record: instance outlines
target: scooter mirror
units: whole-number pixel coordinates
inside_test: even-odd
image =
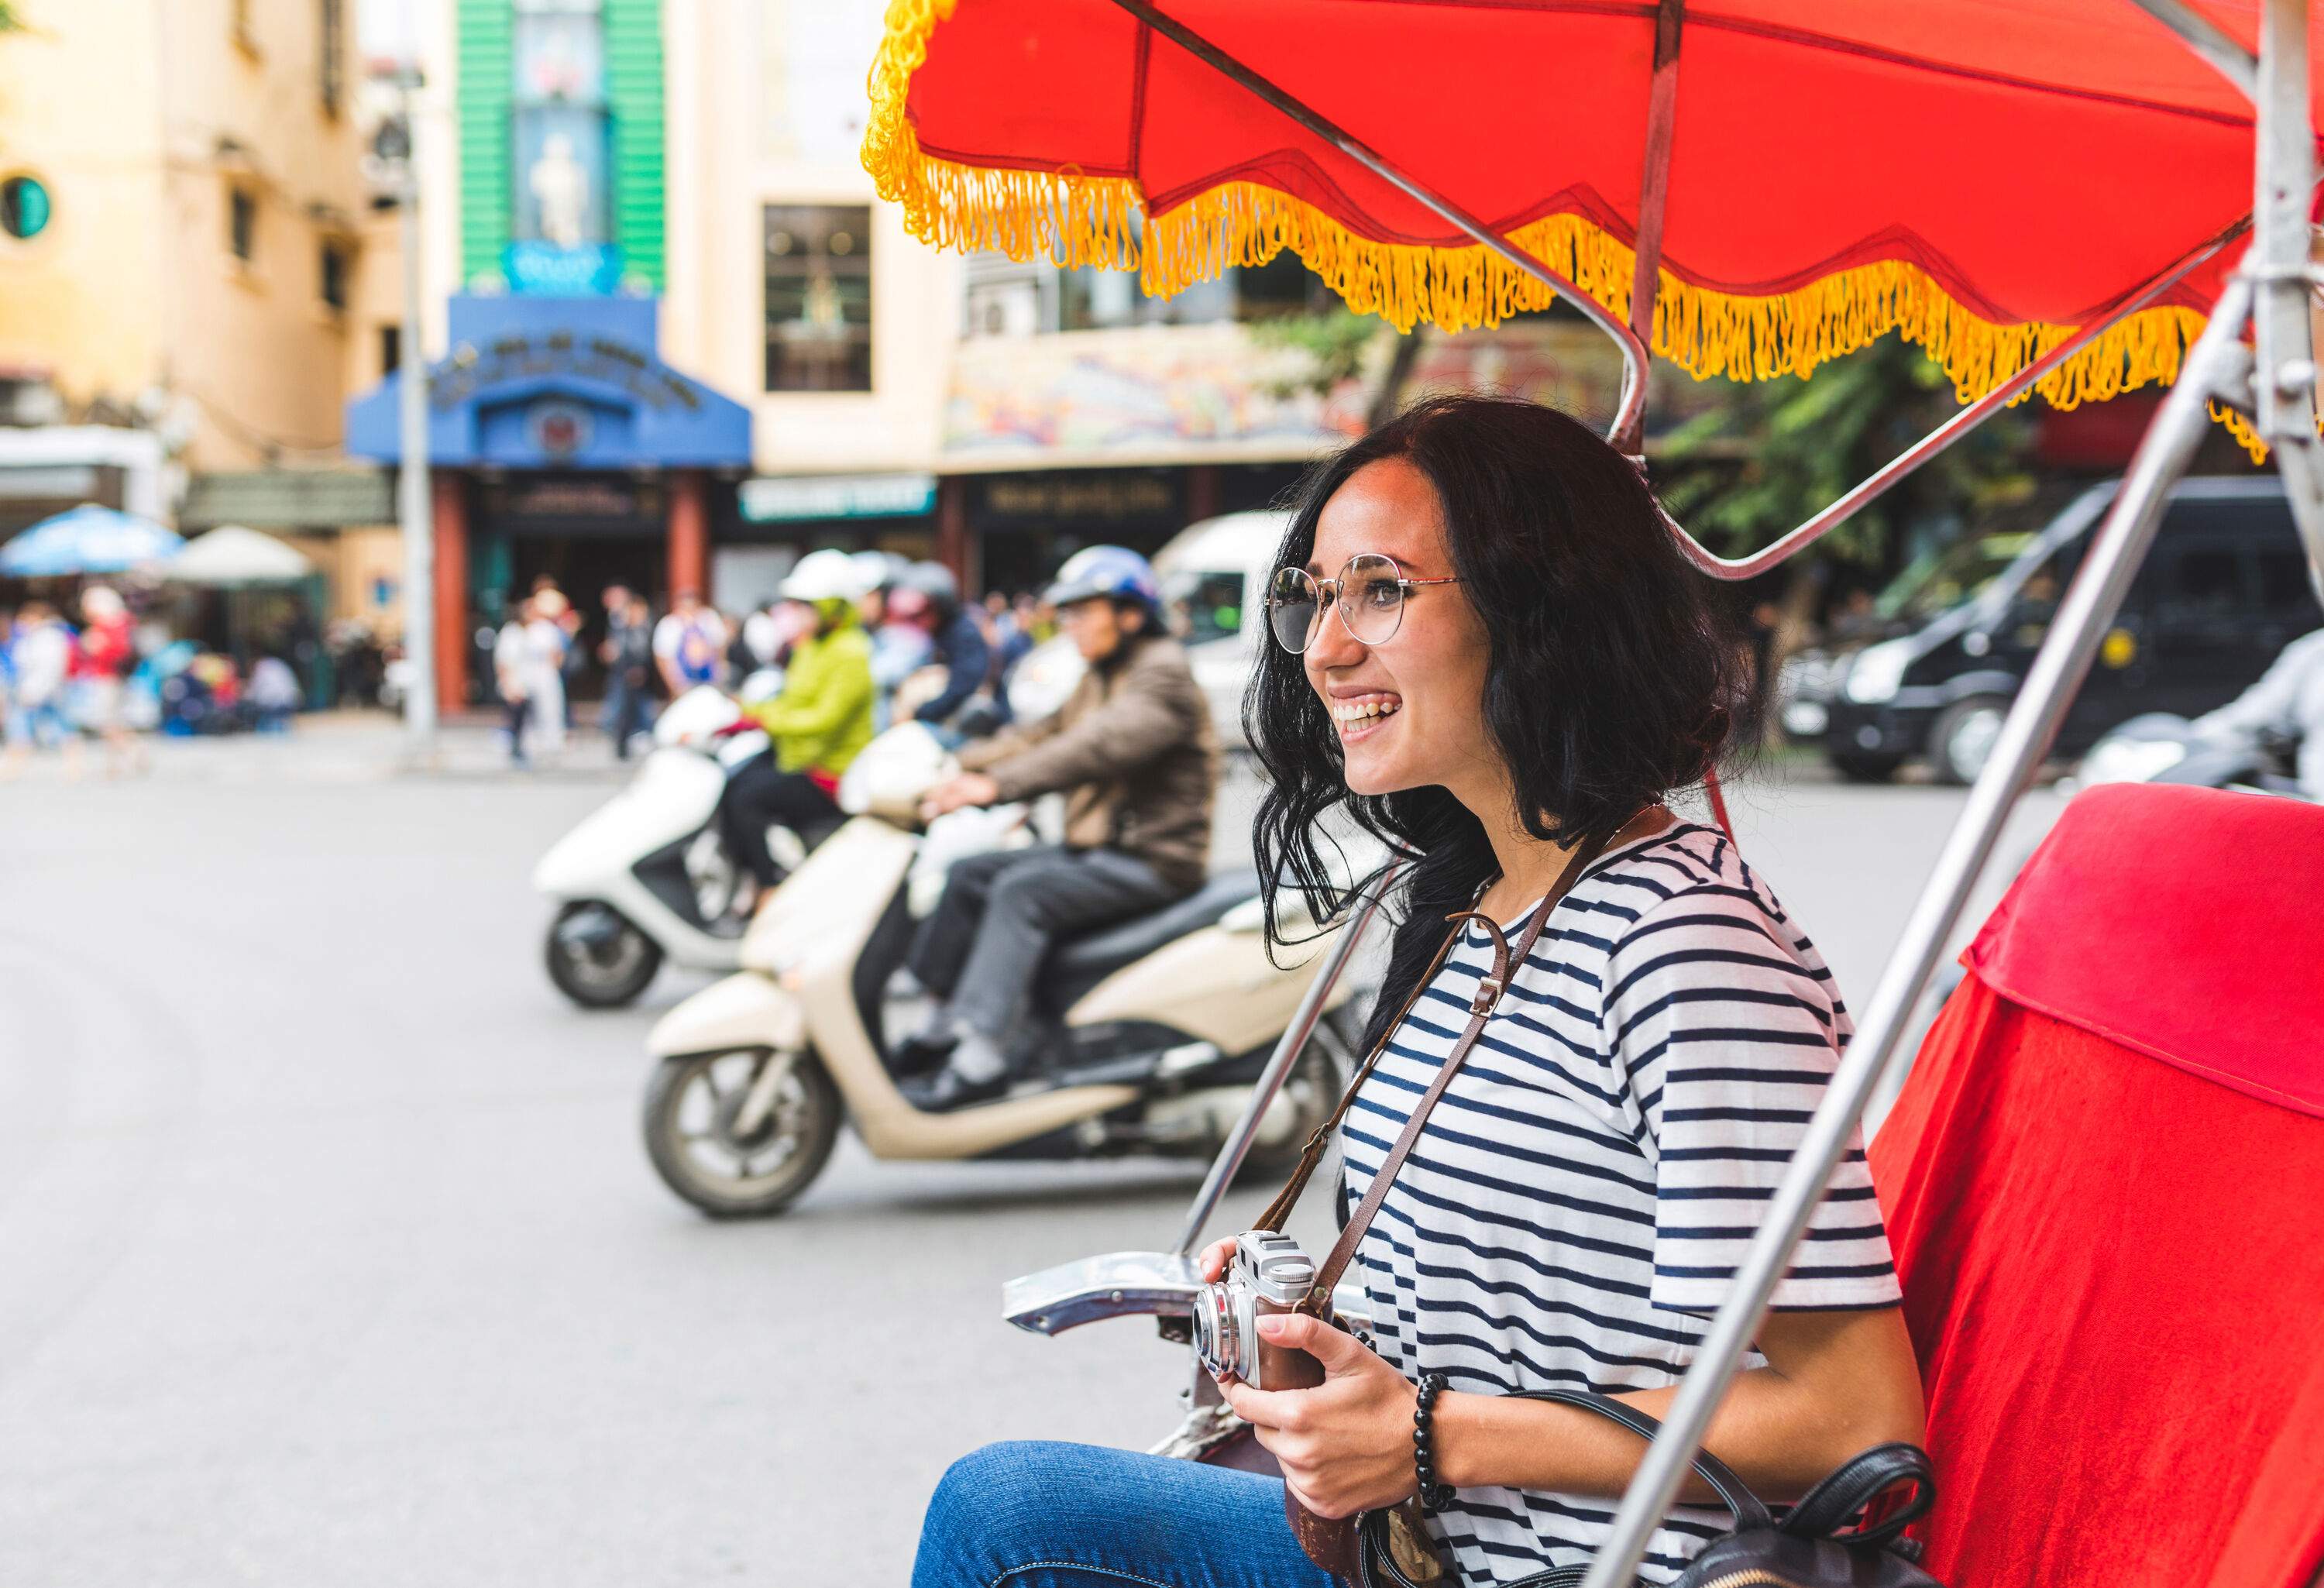
[[[657,747],[706,745],[712,734],[736,721],[735,701],[715,688],[706,684],[690,688],[676,697],[655,720],[651,735]]]

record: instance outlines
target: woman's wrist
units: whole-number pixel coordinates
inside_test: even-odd
[[[1490,1402],[1490,1397],[1446,1390],[1435,1399],[1431,1417],[1434,1482],[1454,1490],[1484,1486],[1476,1475],[1472,1464],[1480,1444],[1477,1411]]]

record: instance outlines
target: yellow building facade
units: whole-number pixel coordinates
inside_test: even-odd
[[[0,364],[47,374],[71,411],[95,404],[177,427],[180,463],[190,472],[246,469],[335,457],[351,359],[349,312],[361,265],[360,228],[367,204],[354,104],[356,64],[349,0],[14,0],[24,30],[0,37],[0,180],[30,176],[46,193],[46,219],[34,236],[0,235]]]

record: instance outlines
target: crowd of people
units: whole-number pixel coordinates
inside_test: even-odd
[[[102,743],[108,774],[142,768],[143,753],[128,728],[123,708],[125,682],[141,663],[131,616],[123,596],[107,586],[89,585],[73,604],[82,622],[75,626],[54,604],[28,600],[11,615],[0,614],[0,733],[6,743],[0,775],[15,776],[33,753],[52,751],[66,757],[69,774],[78,775],[84,737],[94,737]]]
[[[826,601],[844,601],[864,643],[874,732],[890,725],[896,695],[908,679],[933,666],[945,669],[938,693],[914,705],[913,716],[932,724],[948,720],[973,697],[987,697],[1006,720],[1006,679],[1019,659],[1055,631],[1054,620],[1034,596],[991,594],[980,602],[964,600],[949,568],[883,552],[824,550],[803,559],[778,594],[746,613],[725,614],[704,601],[699,591],[680,588],[659,617],[634,587],[616,583],[601,592],[601,621],[594,626],[553,579],[544,577],[508,609],[492,645],[492,674],[509,758],[519,766],[559,754],[576,724],[573,697],[593,678],[602,678],[603,703],[597,720],[619,759],[628,759],[650,725],[655,702],[706,684],[750,694],[752,676],[813,660],[837,619],[817,610]],[[834,593],[811,598],[791,593],[810,586]]]
[[[257,646],[234,646],[232,654],[174,633],[154,611],[136,612],[118,589],[91,583],[68,597],[25,599],[0,620],[0,778],[19,775],[36,755],[58,756],[69,779],[82,775],[89,740],[98,743],[107,776],[144,771],[150,762],[141,737],[146,730],[186,736],[232,732],[283,733],[307,700],[307,688],[290,657],[300,649],[295,633],[279,633]]]

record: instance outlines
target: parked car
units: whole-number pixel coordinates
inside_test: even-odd
[[[1844,646],[1803,651],[1784,664],[1775,700],[1788,738],[1821,745],[1832,766],[1851,780],[1885,780],[1913,757],[1927,757],[1940,780],[1966,784],[1980,771],[2096,527],[2114,499],[2118,481],[2086,491],[2040,531],[1974,535],[1904,571],[1876,600],[1870,629]],[[2195,716],[2226,703],[2259,678],[2287,642],[2318,626],[2320,619],[2282,489],[2273,475],[2186,478],[2174,490],[2155,544],[2144,563],[2061,728],[2055,750],[2071,755],[2094,744],[2111,726],[2142,711]]]
[[[1240,700],[1267,633],[1264,617],[1264,591],[1290,516],[1283,512],[1252,510],[1200,521],[1176,536],[1153,559],[1168,612],[1182,633],[1194,675],[1210,702],[1222,743],[1231,748],[1245,745],[1240,722]]]

